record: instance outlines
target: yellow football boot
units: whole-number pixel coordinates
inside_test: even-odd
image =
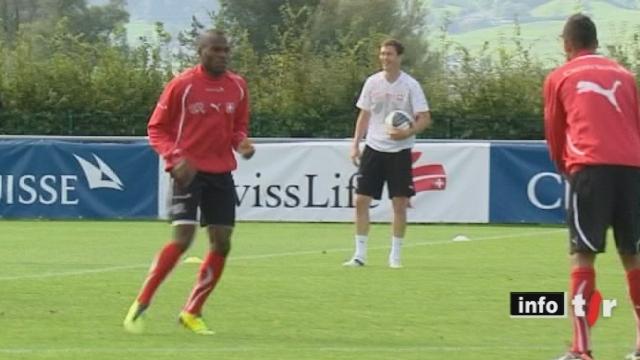
[[[144,308],[141,307],[136,299],[131,306],[123,322],[123,325],[126,331],[131,333],[138,334],[143,333],[145,328],[144,319]]]
[[[187,312],[186,311],[182,311],[179,316],[179,322],[187,329],[199,335],[215,335],[214,331],[210,330],[201,317]]]

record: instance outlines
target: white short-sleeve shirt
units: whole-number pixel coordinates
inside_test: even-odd
[[[388,82],[382,71],[372,75],[366,80],[356,106],[362,110],[369,111],[371,115],[366,136],[366,144],[377,151],[386,152],[396,152],[413,147],[415,140],[415,135],[399,141],[391,139],[384,124],[384,118],[390,112],[396,110],[402,110],[414,116],[421,112],[429,111],[429,105],[420,84],[408,74],[401,72],[399,77],[392,83]]]

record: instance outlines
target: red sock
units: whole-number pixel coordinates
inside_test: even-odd
[[[147,277],[144,283],[141,291],[138,297],[138,303],[145,305],[149,305],[154,294],[159,286],[168,274],[174,267],[182,253],[182,249],[174,242],[170,242],[163,247],[154,260],[151,266]]]
[[[226,258],[222,255],[214,251],[208,253],[204,261],[201,266],[197,282],[194,287],[190,295],[184,308],[185,311],[191,314],[200,315],[202,307],[204,303],[222,275]]]
[[[595,288],[595,270],[591,267],[574,267],[571,273],[570,296],[570,302],[577,294],[581,294],[585,302],[584,310],[585,314],[588,313],[588,305]],[[574,314],[574,310],[573,306],[569,306],[569,311],[571,315],[573,326],[573,339],[571,351],[578,353],[587,353],[590,349],[589,335],[590,331],[586,316],[576,317]]]
[[[631,299],[635,315],[636,321],[637,331],[636,350],[640,352],[640,269],[633,269],[627,272],[627,278],[629,294]]]

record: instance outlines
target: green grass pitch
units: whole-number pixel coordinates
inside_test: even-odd
[[[0,227],[0,359],[183,359],[435,359],[493,360],[498,359],[550,359],[566,350],[570,335],[569,319],[510,319],[509,314],[509,291],[565,291],[568,281],[566,231],[561,227],[461,225],[410,225],[403,253],[404,269],[394,270],[386,266],[389,241],[389,225],[372,226],[368,264],[363,268],[343,268],[340,264],[352,254],[352,224],[315,224],[239,223],[235,231],[231,256],[222,279],[205,308],[204,317],[217,334],[211,338],[192,335],[177,325],[176,318],[195,280],[198,265],[181,263],[159,290],[148,313],[147,333],[136,336],[125,333],[120,324],[142,281],[152,257],[170,236],[170,227],[163,222],[1,221]],[[627,297],[623,272],[610,243],[610,252],[598,258],[597,284],[605,299],[619,300],[611,318],[601,318],[593,330],[593,342],[597,359],[622,359],[634,344],[634,323]],[[202,231],[187,256],[202,256],[207,242]],[[451,242],[458,233],[472,238],[467,242]]]

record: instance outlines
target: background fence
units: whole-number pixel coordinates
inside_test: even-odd
[[[0,142],[0,217],[12,218],[166,218],[166,197],[169,183],[161,162],[143,138],[74,138],[5,137]],[[414,183],[417,193],[409,213],[410,222],[508,223],[560,223],[564,218],[566,183],[554,171],[544,143],[537,141],[503,142],[473,141],[419,141],[413,149],[413,165]],[[352,222],[356,168],[348,160],[349,140],[262,139],[258,141],[256,156],[249,161],[238,159],[239,167],[235,174],[239,220],[280,221],[317,221]],[[372,217],[374,221],[387,221],[392,217],[389,201],[374,202]]]

